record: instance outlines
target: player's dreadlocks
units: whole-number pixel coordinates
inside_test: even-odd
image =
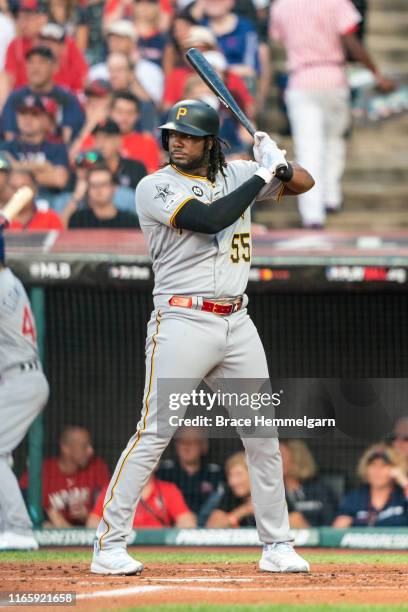
[[[208,173],[207,177],[211,182],[215,182],[216,175],[219,171],[225,177],[224,169],[227,165],[224,153],[222,149],[221,141],[218,137],[206,137],[204,156],[205,160],[208,165]],[[210,138],[212,139],[213,145],[211,149],[209,149],[209,144]]]

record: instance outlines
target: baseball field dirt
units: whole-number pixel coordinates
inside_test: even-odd
[[[132,548],[131,553],[146,565],[142,576],[124,577],[108,577],[92,575],[89,570],[91,551],[87,549],[45,549],[31,553],[0,553],[0,591],[5,592],[76,592],[76,606],[46,606],[47,610],[73,609],[77,612],[91,610],[146,610],[164,612],[198,612],[221,611],[274,610],[295,612],[300,611],[359,611],[374,610],[379,612],[408,610],[408,553],[373,552],[301,549],[301,553],[312,563],[311,574],[269,574],[256,569],[260,551],[253,549],[199,549],[143,548]],[[38,610],[41,606],[24,605],[25,610]]]

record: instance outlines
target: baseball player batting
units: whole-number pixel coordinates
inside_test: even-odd
[[[211,373],[212,378],[265,379],[269,376],[264,350],[256,329],[246,310],[248,300],[245,294],[251,262],[251,229],[250,206],[257,201],[302,193],[313,187],[314,181],[307,171],[285,159],[285,153],[263,131],[255,134],[254,161],[240,160],[226,163],[218,136],[219,122],[217,112],[203,101],[183,100],[170,109],[167,123],[161,126],[163,147],[169,154],[169,164],[141,181],[136,190],[136,207],[152,260],[155,275],[154,308],[147,330],[146,351],[146,380],[142,415],[136,430],[119,460],[106,494],[102,519],[97,530],[91,571],[100,574],[139,574],[144,567],[126,552],[126,537],[131,530],[133,516],[143,487],[171,439],[157,436],[157,379],[192,379],[192,391],[196,380],[203,380]],[[253,505],[259,537],[264,546],[259,569],[274,572],[301,572],[309,570],[309,564],[294,551],[291,543],[278,440],[273,438],[263,439],[245,438],[243,442],[249,469]],[[284,163],[286,173],[278,180],[273,174]]]
[[[11,467],[12,452],[21,442],[33,421],[46,404],[49,392],[48,383],[42,370],[37,347],[35,322],[26,292],[21,282],[5,265],[4,242],[2,230],[2,219],[0,214],[0,550],[18,549],[23,550],[38,549],[38,544],[32,533],[32,525],[16,478]]]

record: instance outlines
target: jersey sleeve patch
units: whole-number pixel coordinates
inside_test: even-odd
[[[136,189],[136,209],[142,224],[144,222],[148,224],[154,221],[171,227],[175,227],[174,220],[178,212],[189,200],[194,199],[194,196],[188,194],[182,185],[166,180],[167,177],[155,177],[152,175],[142,180]]]

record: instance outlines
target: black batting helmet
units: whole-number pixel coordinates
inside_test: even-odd
[[[182,100],[173,106],[170,110],[168,115],[167,122],[159,127],[162,131],[162,141],[164,150],[168,150],[168,131],[173,130],[195,136],[218,136],[219,128],[219,118],[216,110],[206,103],[198,100]]]

